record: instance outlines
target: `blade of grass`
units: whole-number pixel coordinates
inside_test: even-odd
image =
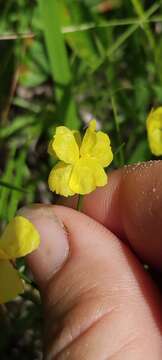
[[[138,29],[139,25],[139,24],[137,25],[133,25],[131,26],[120,36],[118,38],[112,46],[110,46],[107,52],[107,57],[111,57],[116,50],[122,45],[123,45],[126,40]]]
[[[120,36],[118,38],[114,44],[108,49],[107,54],[108,57],[112,56],[112,55],[127,39],[137,30],[139,26],[141,26],[143,20],[142,19],[140,23],[131,26]],[[145,18],[149,18],[159,7],[161,5],[157,4],[153,4],[149,9],[149,10],[145,12]]]
[[[14,145],[10,151],[9,158],[6,164],[6,168],[3,176],[2,177],[2,181],[4,181],[8,183],[11,183],[13,180],[13,172],[15,161],[15,156],[16,148]],[[4,187],[2,188],[0,188],[0,218],[5,219],[6,221],[7,217],[6,211],[8,200],[9,194],[10,196],[11,189]]]
[[[160,47],[156,42],[155,38],[151,29],[149,25],[149,23],[143,23],[143,29],[144,29],[145,33],[153,53],[156,71],[156,75],[158,79],[162,82],[161,67],[161,61],[162,53]],[[132,3],[137,14],[141,20],[143,22],[143,20],[145,17],[145,11],[142,4],[140,0],[131,0]],[[159,6],[161,5],[160,3]]]
[[[33,119],[33,116],[18,116],[20,117],[16,117],[13,122],[8,125],[4,127],[5,126],[0,127],[0,139],[3,139],[7,138],[12,135],[16,132],[21,130],[29,125],[33,124],[35,119]]]
[[[136,12],[139,17],[139,18],[143,23],[143,19],[145,18],[145,11],[141,2],[142,1],[136,0],[131,0],[132,4],[133,5]],[[154,50],[156,49],[156,45],[154,37],[151,30],[150,29],[148,24],[144,23],[143,24],[143,28],[145,32],[149,42],[152,49]]]
[[[55,82],[57,83],[55,91],[58,104],[58,116],[68,127],[77,128],[79,127],[79,121],[76,110],[76,106],[72,94],[72,77],[66,48],[63,36],[61,32],[60,15],[60,6],[58,0],[39,0],[40,10],[41,16],[43,21],[45,41],[51,66],[52,75]]]
[[[17,188],[18,187],[22,186],[23,182],[24,174],[24,169],[26,165],[26,160],[27,150],[26,148],[21,151],[19,156],[15,163],[15,169],[14,169],[16,173],[14,177],[14,184]],[[23,194],[22,192],[12,191],[9,203],[8,211],[7,213],[8,221],[10,221],[12,219],[16,212],[20,201],[22,198]]]
[[[66,34],[65,38],[70,46],[73,50],[75,54],[86,62],[89,67],[94,71],[98,68],[99,65],[103,62],[103,58],[104,54],[101,54],[97,46],[99,41],[98,37],[96,33],[86,32],[76,32],[78,33],[73,32],[73,33]],[[61,23],[65,26],[72,26],[73,24],[77,25],[82,24],[83,21],[89,21],[93,18],[91,13],[87,7],[83,2],[77,2],[74,0],[60,2],[61,8]]]
[[[21,39],[19,38],[24,39],[31,39],[35,37],[35,34],[30,32],[22,33],[11,33],[7,32],[9,33],[1,33],[0,36],[0,41],[8,40],[12,40]]]
[[[151,23],[162,22],[162,16],[153,16],[150,18],[142,18],[142,22],[140,18],[133,18],[121,19],[115,20],[117,19],[111,20],[108,21],[110,22],[103,21],[105,22],[97,23],[97,24],[93,22],[87,23],[83,23],[79,25],[77,25],[63,26],[61,30],[63,34],[68,34],[78,32],[82,32],[87,31],[93,29],[100,28],[115,27],[133,25],[137,25],[141,26],[144,24]]]
[[[4,187],[8,189],[17,191],[23,193],[27,193],[27,191],[17,186],[15,186],[11,184],[4,181],[0,180],[0,187]]]
[[[31,112],[32,111],[34,113],[38,114],[41,110],[41,105],[39,104],[35,104],[30,102],[32,101],[29,101],[20,97],[15,97],[12,102],[12,104],[17,106],[23,109],[28,110]]]

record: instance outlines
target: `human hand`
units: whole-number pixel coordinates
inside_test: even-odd
[[[67,207],[38,205],[28,209],[22,209],[20,213],[32,221],[40,232],[41,238],[41,247],[27,258],[28,264],[40,288],[44,306],[45,332],[45,360],[55,359],[104,360],[142,360],[146,359],[157,360],[162,358],[162,332],[161,295],[156,285],[140,263],[145,262],[158,270],[162,270],[162,162],[158,161],[125,168],[112,172],[107,187],[101,188],[89,195],[84,197],[84,214]]]

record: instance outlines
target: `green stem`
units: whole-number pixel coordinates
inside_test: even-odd
[[[19,273],[20,278],[26,282],[26,283],[34,288],[38,289],[38,287],[34,281],[29,278],[24,274],[22,272],[18,271]]]
[[[82,211],[83,203],[83,195],[79,195],[78,197],[77,208],[78,211]]]
[[[14,261],[10,260],[12,261],[10,261],[12,265],[18,273],[21,279],[25,281],[26,283],[34,288],[38,289],[38,287],[34,281],[32,280],[22,272],[18,270],[18,269]]]

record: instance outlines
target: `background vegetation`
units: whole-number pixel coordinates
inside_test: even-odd
[[[158,0],[38,0],[0,0],[0,51],[1,55],[0,76],[0,193],[0,213],[1,229],[15,214],[18,207],[33,202],[54,202],[54,198],[47,188],[47,180],[52,161],[47,154],[47,144],[57,124],[64,124],[72,128],[84,128],[90,118],[95,117],[99,126],[110,134],[115,154],[114,167],[134,162],[148,160],[152,158],[147,141],[145,124],[147,115],[151,108],[162,104],[162,2]],[[41,359],[41,308],[38,291],[27,284],[24,296],[1,308],[0,313],[1,334],[0,339],[0,359]],[[18,266],[22,274],[26,275],[26,269],[23,261],[19,261]]]

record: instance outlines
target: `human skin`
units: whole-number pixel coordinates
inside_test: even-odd
[[[41,237],[41,245],[39,249],[27,257],[28,264],[40,288],[44,309],[44,360],[71,360],[121,360],[158,360],[162,359],[162,297],[159,289],[143,266],[145,262],[158,271],[162,272],[162,161],[156,161],[122,168],[111,173],[106,187],[97,189],[94,193],[84,197],[83,214],[67,206],[73,207],[76,199],[64,202],[66,206],[56,205],[47,206],[39,204],[27,209],[22,209],[20,213],[30,219],[37,228]]]

